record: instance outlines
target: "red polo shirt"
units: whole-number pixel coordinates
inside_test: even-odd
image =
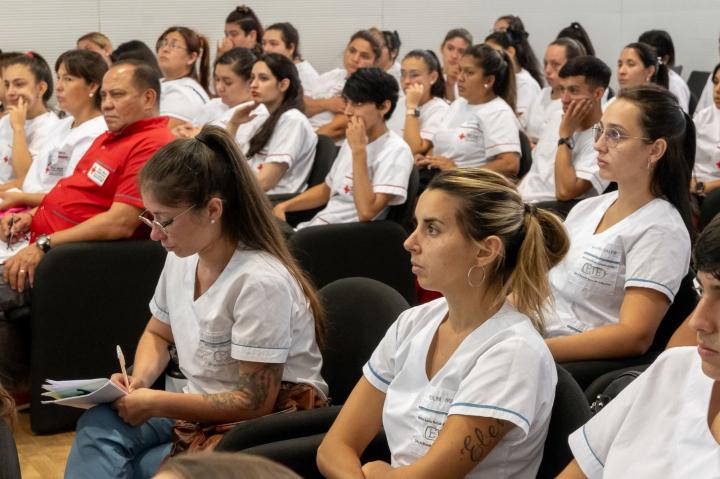
[[[137,176],[144,164],[160,148],[175,138],[168,129],[168,117],[153,117],[140,120],[129,125],[119,132],[106,132],[98,137],[80,160],[71,176],[61,179],[56,185],[43,199],[33,219],[31,226],[31,240],[42,234],[48,234],[74,226],[98,214],[108,211],[114,202],[120,202],[143,208],[143,204],[137,183]]]

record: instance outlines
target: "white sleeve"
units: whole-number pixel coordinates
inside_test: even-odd
[[[633,287],[653,289],[665,295],[672,302],[689,267],[691,250],[689,235],[686,230],[664,228],[655,226],[647,229],[645,233],[632,245],[626,256],[625,288]]]
[[[407,191],[409,179],[414,162],[411,151],[406,143],[393,143],[390,148],[387,148],[379,152],[376,162],[376,168],[371,179],[374,193],[381,193],[393,195],[388,205],[396,205],[404,203],[407,197]]]
[[[431,142],[436,132],[443,128],[445,116],[449,110],[449,105],[438,104],[438,106],[433,107],[422,121],[420,133],[421,138]]]
[[[508,421],[521,429],[526,436],[536,419],[535,414],[540,408],[540,403],[546,403],[546,409],[551,410],[557,380],[555,367],[549,358],[544,358],[520,337],[507,339],[492,347],[480,356],[468,374],[462,381],[447,414],[489,417]]]
[[[586,141],[579,148],[573,151],[573,165],[576,173],[576,177],[590,182],[593,188],[598,194],[602,194],[607,187],[609,182],[601,178],[599,174],[599,167],[597,163],[597,153],[593,147],[593,141]]]
[[[502,153],[511,152],[520,153],[519,130],[516,118],[509,109],[501,109],[492,112],[486,115],[478,116],[484,136],[485,148],[485,158],[490,159]]]
[[[167,302],[167,286],[168,264],[171,259],[171,255],[169,253],[166,258],[164,266],[156,286],[155,292],[149,304],[149,308],[153,316],[162,322],[169,325],[170,324],[169,309]]]
[[[54,136],[54,129],[59,126],[59,122],[50,125],[44,128],[37,128],[33,134],[32,140],[28,146],[28,149],[33,163],[41,153],[48,150],[50,140],[52,140]]]
[[[231,355],[234,360],[269,363],[284,363],[287,359],[292,340],[293,290],[285,278],[265,275],[256,277],[245,283],[234,300]]]
[[[187,97],[173,87],[161,95],[160,111],[160,115],[172,117],[187,122],[192,122],[202,111],[202,103],[189,101]]]
[[[390,327],[383,338],[374,351],[368,361],[363,368],[363,375],[372,385],[383,393],[386,393],[388,387],[394,378],[396,373],[395,355],[398,349],[399,339],[399,325],[405,314],[403,313],[398,318]]]
[[[596,415],[580,428],[571,434],[568,438],[569,445],[575,459],[585,475],[590,479],[602,479],[604,467],[614,441],[636,399],[640,387],[646,380],[648,372],[645,372],[632,382],[615,398]]]
[[[291,167],[299,158],[305,145],[307,144],[307,131],[313,132],[311,127],[305,128],[302,119],[303,118],[293,117],[285,113],[277,123],[269,141],[263,149],[263,153],[265,156],[265,162],[284,163]]]
[[[696,112],[701,110],[709,106],[713,105],[713,90],[712,75],[710,75],[707,82],[702,91],[696,107]]]

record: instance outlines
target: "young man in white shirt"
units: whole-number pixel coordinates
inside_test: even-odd
[[[609,183],[600,178],[596,152],[593,148],[592,127],[599,122],[602,115],[601,102],[605,91],[609,84],[611,70],[603,61],[591,56],[581,56],[569,60],[559,72],[559,88],[562,104],[562,113],[557,111],[541,136],[533,153],[533,162],[532,167],[519,186],[519,190],[525,202],[566,201],[580,199],[601,194]]]
[[[568,438],[575,459],[558,477],[562,479],[613,477],[720,477],[720,341],[720,218],[716,218],[705,229],[698,239],[694,256],[701,299],[690,319],[689,326],[696,331],[698,347],[673,347],[658,357],[654,364],[587,423]]]
[[[285,220],[285,212],[301,211],[326,206],[308,222],[302,223],[297,228],[334,223],[344,223],[384,219],[390,206],[405,203],[408,183],[413,164],[411,149],[400,136],[388,129],[385,122],[389,119],[397,103],[398,95],[398,84],[392,76],[379,68],[360,68],[348,78],[343,90],[343,96],[347,101],[345,113],[349,119],[345,141],[333,165],[324,182],[309,189],[294,198],[276,205],[272,212],[280,219]]]

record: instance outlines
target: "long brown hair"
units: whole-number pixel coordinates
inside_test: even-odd
[[[15,403],[11,395],[0,384],[0,421],[5,421],[12,430],[14,428],[16,417],[15,407]]]
[[[497,96],[502,98],[511,108],[514,112],[516,109],[516,89],[515,76],[513,64],[508,54],[504,51],[497,51],[486,44],[477,44],[465,50],[464,55],[473,57],[476,66],[482,69],[485,76],[494,76],[495,80],[492,86],[493,93]]]
[[[194,64],[190,66],[190,70],[186,76],[188,76],[198,81],[205,91],[208,92],[210,69],[210,57],[209,44],[206,37],[189,28],[180,26],[172,26],[164,31],[158,39],[158,43],[166,37],[169,33],[176,32],[182,36],[187,46],[188,53],[197,53],[198,57]],[[160,49],[156,44],[156,51]]]
[[[222,128],[206,125],[194,139],[178,139],[166,145],[155,153],[140,172],[139,182],[142,190],[151,192],[158,202],[167,206],[194,205],[199,208],[205,206],[211,198],[216,197],[222,200],[225,213],[221,217],[223,234],[242,247],[266,252],[279,260],[297,281],[308,301],[315,319],[315,331],[318,344],[322,346],[325,333],[325,316],[316,290],[290,253],[271,212],[271,206],[265,194],[261,191],[254,174],[232,137]]]
[[[442,191],[458,199],[461,205],[457,212],[457,221],[466,237],[477,242],[491,235],[499,237],[503,244],[503,250],[496,262],[487,272],[489,284],[484,296],[496,304],[501,304],[510,292],[514,294],[516,309],[530,318],[538,331],[542,332],[544,328],[543,308],[546,302],[552,296],[547,274],[564,257],[569,247],[569,240],[561,220],[552,213],[524,204],[517,190],[505,176],[483,168],[464,168],[441,172],[433,178],[427,189]]]

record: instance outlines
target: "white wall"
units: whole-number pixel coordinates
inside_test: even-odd
[[[402,53],[414,48],[437,48],[448,28],[463,26],[471,31],[479,43],[487,35],[495,18],[508,13],[520,15],[530,33],[530,41],[540,59],[544,49],[560,29],[575,20],[580,21],[590,34],[599,56],[613,68],[622,45],[636,40],[641,32],[651,28],[667,29],[671,34],[676,46],[677,63],[684,65],[683,76],[687,77],[691,70],[710,70],[718,60],[718,43],[720,0],[607,0],[601,1],[579,0],[369,0],[360,1],[334,0],[253,0],[251,4],[265,24],[290,20],[300,31],[302,52],[322,73],[341,64],[341,52],[350,34],[358,29],[374,25],[386,29],[397,29],[403,42]],[[78,36],[89,31],[99,30],[108,35],[115,45],[131,39],[140,39],[152,47],[158,35],[168,26],[175,24],[189,26],[208,36],[212,46],[222,37],[225,15],[239,3],[234,1],[146,0],[65,0],[19,1],[3,0],[1,9],[0,46],[3,50],[37,50],[51,63],[65,50],[73,47]]]

